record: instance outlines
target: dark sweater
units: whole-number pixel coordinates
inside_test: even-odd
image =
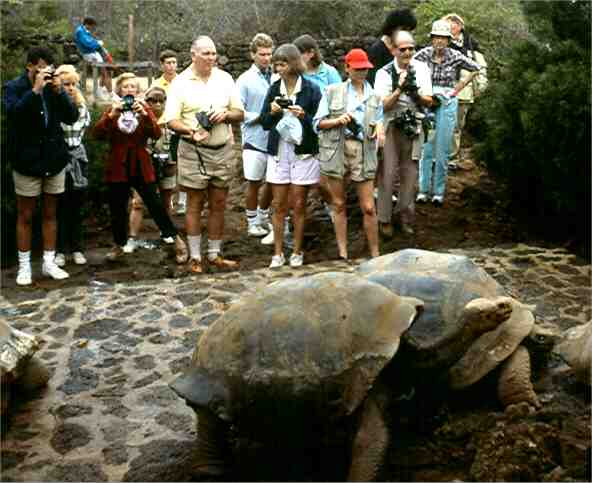
[[[321,93],[319,87],[311,81],[301,77],[301,89],[296,98],[296,104],[303,108],[305,112],[304,118],[299,120],[303,129],[303,136],[301,145],[295,146],[295,153],[316,155],[318,152],[318,137],[313,128],[312,122],[317,110],[321,97]],[[263,129],[270,132],[268,139],[268,153],[275,156],[278,152],[280,136],[275,127],[282,117],[281,113],[276,115],[271,112],[271,103],[276,97],[280,96],[280,90],[281,80],[278,80],[270,86],[260,114],[260,121]]]
[[[7,115],[8,133],[7,138],[3,145],[2,159],[10,161],[13,169],[23,175],[38,177],[53,176],[59,173],[65,167],[69,160],[69,153],[62,128],[61,123],[71,125],[77,121],[79,114],[78,109],[63,89],[56,93],[48,86],[44,87],[43,94],[44,103],[41,96],[32,91],[32,85],[26,72],[19,77],[6,83],[3,90],[3,106]]]

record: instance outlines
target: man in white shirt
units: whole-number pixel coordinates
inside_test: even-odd
[[[208,264],[219,269],[236,268],[239,263],[222,258],[221,250],[224,227],[224,215],[229,184],[232,174],[232,132],[230,123],[238,123],[244,119],[244,111],[237,88],[230,74],[216,67],[217,51],[214,43],[208,36],[199,36],[191,46],[192,65],[186,75],[177,76],[170,89],[164,115],[169,127],[181,136],[178,152],[178,183],[187,193],[186,229],[190,253],[190,270],[194,273],[202,273],[201,244],[201,212],[207,196],[209,209],[208,224]]]
[[[420,156],[421,137],[421,125],[416,116],[423,105],[432,105],[432,86],[430,73],[427,64],[412,59],[415,52],[415,42],[412,34],[406,31],[397,31],[391,42],[394,47],[394,60],[379,70],[376,75],[374,92],[382,98],[386,131],[383,163],[379,166],[378,187],[378,200],[377,204],[380,233],[387,239],[393,236],[392,217],[392,189],[394,173],[398,166],[400,181],[399,199],[395,210],[399,214],[402,231],[409,236],[414,234],[413,226],[415,214],[415,188],[418,172],[417,164]]]

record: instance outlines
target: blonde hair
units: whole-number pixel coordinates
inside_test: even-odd
[[[73,100],[76,106],[86,105],[84,97],[79,89],[78,84],[80,81],[80,77],[74,66],[70,64],[63,64],[56,69],[55,74],[60,76],[63,80],[67,80],[72,82],[76,84],[73,96]]]
[[[140,89],[140,85],[139,80],[135,74],[131,72],[125,72],[118,77],[115,84],[115,91],[118,96],[122,95],[121,94],[121,84],[126,80],[130,79],[134,79],[137,88],[137,92],[139,95]]]

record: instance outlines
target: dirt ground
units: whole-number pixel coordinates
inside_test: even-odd
[[[464,149],[460,169],[449,172],[448,191],[444,205],[438,208],[430,203],[417,206],[415,236],[406,236],[395,227],[395,236],[390,240],[381,239],[380,252],[384,254],[408,247],[436,250],[468,247],[490,247],[503,244],[527,241],[544,246],[544,241],[532,239],[508,213],[508,200],[504,198],[503,189],[492,180],[484,169],[471,160],[470,149]],[[87,221],[87,265],[77,267],[70,260],[65,269],[72,275],[61,283],[38,276],[40,269],[34,262],[34,285],[42,287],[86,285],[91,279],[108,282],[188,276],[185,267],[176,265],[172,253],[158,248],[158,229],[151,219],[145,218],[140,238],[152,243],[115,263],[106,262],[103,258],[113,244],[108,218],[108,212],[93,212]],[[262,245],[259,239],[247,236],[244,209],[245,183],[241,176],[240,153],[237,146],[236,155],[237,181],[230,187],[226,218],[224,250],[225,257],[240,261],[240,271],[266,267],[270,262],[274,247]],[[337,258],[337,250],[332,223],[326,218],[322,218],[317,195],[310,196],[305,238],[305,264]],[[348,237],[350,259],[368,258],[362,219],[354,189],[350,189],[348,200]],[[14,286],[16,267],[12,266],[2,270],[2,287]],[[184,215],[175,215],[174,220],[178,228],[184,233]],[[204,213],[207,220],[207,208]]]

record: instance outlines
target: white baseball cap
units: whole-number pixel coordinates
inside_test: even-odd
[[[448,21],[444,20],[438,20],[432,23],[432,29],[430,35],[449,37],[453,37],[452,36],[450,25]]]

